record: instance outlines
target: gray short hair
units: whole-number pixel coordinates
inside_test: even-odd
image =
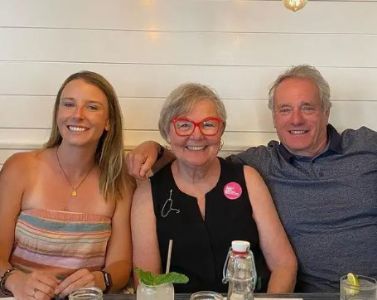
[[[320,72],[313,66],[308,65],[300,65],[294,66],[289,69],[280,75],[275,81],[269,91],[269,99],[268,106],[272,111],[274,104],[274,98],[276,89],[280,83],[289,78],[299,78],[311,80],[317,86],[323,110],[326,111],[330,110],[331,106],[330,97],[330,88],[328,82],[324,78]]]
[[[207,86],[201,84],[195,83],[186,83],[179,86],[170,93],[166,99],[160,113],[160,118],[158,124],[161,136],[166,140],[168,139],[168,135],[170,128],[170,123],[175,117],[189,112],[193,106],[195,104],[201,100],[206,99],[211,101],[215,104],[217,113],[220,118],[224,121],[224,128],[225,130],[226,118],[226,112],[225,107],[222,101],[212,89]]]

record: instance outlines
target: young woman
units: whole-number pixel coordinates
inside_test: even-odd
[[[4,294],[12,293],[16,299],[49,299],[55,295],[65,296],[81,287],[95,286],[105,291],[120,289],[128,282],[131,268],[131,242],[129,216],[133,184],[124,171],[123,156],[122,117],[116,94],[108,81],[99,74],[87,71],[83,71],[69,76],[60,88],[55,101],[52,130],[49,140],[43,149],[12,155],[3,166],[0,177],[0,227],[2,231],[0,237],[0,287]]]

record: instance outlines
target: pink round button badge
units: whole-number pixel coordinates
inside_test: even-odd
[[[235,200],[239,198],[242,194],[242,189],[240,185],[236,182],[228,182],[224,187],[224,193],[225,197],[231,200]]]

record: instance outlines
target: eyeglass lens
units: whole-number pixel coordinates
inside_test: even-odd
[[[210,118],[212,119],[207,119],[203,120],[200,122],[194,122],[190,120],[186,119],[176,119],[174,123],[176,132],[179,135],[191,135],[194,131],[196,126],[198,126],[200,130],[203,135],[213,135],[217,134],[218,131],[220,126],[220,120]]]

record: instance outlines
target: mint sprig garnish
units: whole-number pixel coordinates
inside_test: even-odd
[[[186,275],[179,273],[175,272],[171,272],[166,274],[154,274],[151,272],[147,271],[143,271],[143,270],[139,268],[135,268],[134,272],[135,272],[141,282],[146,285],[153,286],[154,286],[167,283],[177,283],[182,284],[186,283],[190,280],[189,279]]]

